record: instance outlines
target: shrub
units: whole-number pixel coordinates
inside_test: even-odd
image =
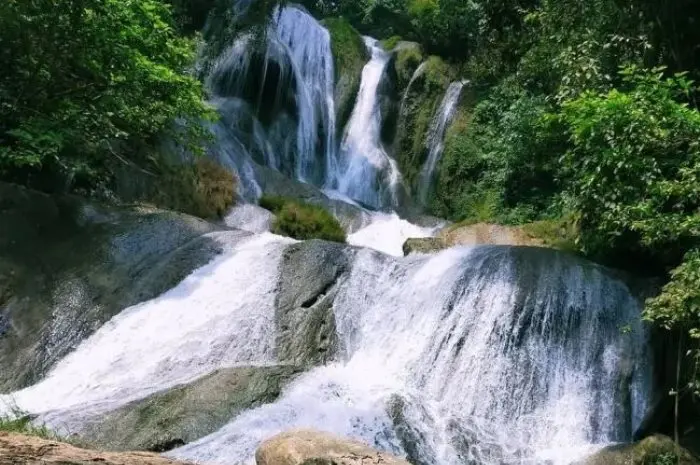
[[[260,200],[260,206],[276,214],[276,218],[273,224],[273,233],[286,236],[301,240],[317,239],[345,243],[346,235],[338,220],[323,207],[277,196],[263,196]]]

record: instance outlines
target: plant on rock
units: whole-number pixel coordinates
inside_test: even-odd
[[[335,217],[322,207],[291,199],[275,196],[263,196],[260,201],[260,206],[273,212],[276,216],[273,226],[273,233],[303,240],[317,239],[345,243],[346,235],[341,225]]]

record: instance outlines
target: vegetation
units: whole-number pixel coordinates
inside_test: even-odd
[[[19,434],[29,436],[35,436],[47,439],[56,439],[56,435],[54,433],[44,426],[39,427],[32,424],[30,417],[26,415],[14,415],[10,417],[0,417],[0,432]]]
[[[332,51],[334,59],[334,67],[336,75],[336,109],[338,116],[338,126],[340,131],[349,119],[353,109],[357,94],[360,88],[362,71],[369,57],[367,49],[361,36],[345,18],[326,18],[323,23],[330,33]]]
[[[235,201],[237,180],[235,176],[229,171],[208,158],[202,157],[196,160],[194,164],[164,164],[158,177],[148,182],[148,188],[142,199],[157,206],[186,213],[204,218],[222,218],[228,211]]]
[[[291,199],[275,196],[263,196],[260,200],[260,206],[273,212],[276,216],[273,226],[273,233],[303,240],[318,239],[344,243],[346,239],[345,232],[337,219],[322,207]]]
[[[208,116],[209,112],[202,98],[202,86],[186,72],[193,62],[194,42],[177,34],[169,6],[159,0],[65,0],[10,1],[0,4],[0,42],[7,45],[0,48],[0,60],[3,64],[0,76],[0,178],[22,183],[45,190],[83,190],[89,192],[109,183],[114,164],[149,166],[150,160],[141,158],[141,151],[133,149],[137,142],[151,142],[156,134],[169,129],[176,118],[196,119]],[[187,125],[191,137],[182,137],[197,145],[198,125]]]

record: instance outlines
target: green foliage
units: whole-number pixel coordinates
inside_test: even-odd
[[[347,68],[354,68],[358,62],[363,66],[367,59],[366,47],[360,35],[346,19],[342,18],[325,18],[323,24],[328,30],[331,36],[331,44],[337,78],[347,72]]]
[[[700,286],[700,248],[689,251],[679,267],[672,271],[670,281],[663,289],[660,295],[648,301],[645,311],[644,318],[648,321],[655,323],[668,330],[679,330],[686,333],[690,342],[688,345],[691,349],[687,353],[696,375],[689,380],[687,388],[696,395],[700,395],[700,340]]]
[[[32,422],[29,416],[18,411],[14,411],[10,416],[0,416],[0,432],[18,434],[29,436],[35,436],[47,439],[57,439],[56,434],[44,426],[35,426]]]
[[[695,241],[700,235],[700,217],[697,213],[700,206],[700,113],[677,100],[688,96],[692,83],[681,75],[664,79],[662,69],[646,72],[631,67],[621,71],[627,90],[614,89],[606,93],[585,92],[578,98],[564,103],[560,118],[571,137],[572,147],[562,159],[575,209],[581,213],[582,239],[584,249],[595,255],[611,248],[633,251],[640,248],[659,249],[659,254],[671,252],[676,245]],[[677,262],[678,257],[658,257],[663,261]]]
[[[0,177],[31,184],[41,175],[52,173],[63,185],[92,186],[105,183],[110,176],[109,165],[113,163],[145,163],[128,150],[135,139],[146,140],[165,129],[177,118],[199,118],[210,114],[203,101],[201,84],[186,73],[193,61],[194,46],[192,41],[178,36],[174,30],[170,7],[158,0],[48,0],[26,1],[9,0],[0,4],[0,42],[7,45],[0,48],[0,109]],[[197,125],[187,125],[193,136],[197,131]],[[39,184],[39,188],[60,188]]]
[[[509,80],[496,88],[484,99],[473,108],[461,107],[454,123],[447,133],[443,158],[438,171],[438,180],[432,206],[435,213],[457,220],[475,218],[479,220],[510,224],[519,224],[559,216],[562,212],[558,204],[560,188],[557,181],[558,159],[556,148],[562,145],[561,136],[556,129],[542,120],[548,109],[545,99],[531,95]]]
[[[301,240],[318,239],[344,243],[346,239],[345,232],[337,219],[322,207],[291,199],[277,196],[263,196],[260,200],[260,206],[269,210],[275,214],[276,218],[273,224],[273,233],[286,236]]]
[[[398,44],[402,39],[400,35],[395,35],[387,39],[381,41],[381,44],[384,49],[388,51],[395,49]]]
[[[279,213],[286,204],[293,200],[283,196],[263,195],[259,200],[259,204],[262,208],[266,209],[275,214]]]

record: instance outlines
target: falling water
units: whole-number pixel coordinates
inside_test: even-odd
[[[342,194],[371,207],[379,209],[398,206],[398,189],[401,182],[401,176],[396,162],[390,157],[382,146],[381,137],[382,118],[378,92],[380,83],[391,55],[384,51],[375,39],[365,38],[365,42],[371,53],[371,59],[363,69],[359,94],[340,148],[340,169],[335,183]]]
[[[465,83],[461,81],[459,82],[454,82],[450,84],[431,125],[426,142],[426,146],[428,150],[428,156],[420,175],[419,196],[421,203],[425,204],[431,187],[434,174],[436,168],[444,149],[444,140],[446,131],[455,113]]]
[[[368,250],[356,250],[353,267],[340,286],[333,308],[342,351],[337,362],[308,371],[289,386],[278,401],[243,413],[218,432],[170,453],[173,457],[215,464],[248,463],[260,442],[279,432],[296,427],[312,427],[361,439],[369,444],[408,457],[417,464],[454,465],[569,464],[597,448],[613,442],[630,440],[646,406],[648,380],[645,335],[640,320],[640,303],[631,296],[626,286],[604,269],[568,255],[543,249],[503,247],[450,249],[438,255],[394,258]],[[228,366],[275,364],[274,305],[279,264],[288,241],[264,233],[242,241],[222,257],[194,273],[179,286],[160,297],[122,312],[69,355],[40,383],[6,398],[51,425],[79,431],[97,414],[113,410],[129,402]]]
[[[219,160],[228,157],[233,159],[232,164],[238,167],[244,163],[240,160],[251,160],[282,172],[297,180],[314,183],[320,186],[326,184],[326,178],[336,176],[336,157],[334,91],[334,72],[329,33],[310,15],[298,7],[287,6],[277,11],[262,46],[258,44],[259,38],[249,35],[240,36],[216,61],[207,79],[208,86],[214,97],[213,103],[222,115],[224,121],[215,132],[217,144],[234,147],[235,151],[218,155]],[[238,174],[245,178],[252,173],[248,171]]]
[[[279,401],[241,414],[222,430],[173,452],[172,457],[220,464],[249,462],[261,441],[277,433],[294,427],[313,427],[356,438],[381,449],[408,456],[416,464],[568,464],[611,442],[629,440],[644,410],[648,376],[645,371],[644,333],[639,322],[639,303],[630,295],[625,285],[609,276],[605,270],[556,252],[525,248],[485,247],[451,250],[431,258],[408,258],[398,261],[367,251],[361,252],[334,306],[344,352],[343,361],[311,371],[290,386]],[[623,334],[622,327],[629,325],[633,330]]]

